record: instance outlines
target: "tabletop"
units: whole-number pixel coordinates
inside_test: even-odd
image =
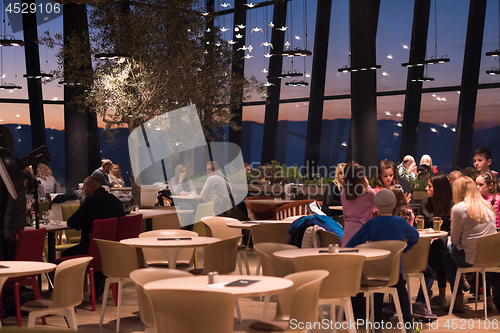
[[[190,200],[203,200],[203,197],[200,195],[193,196],[189,195],[185,196],[176,195],[172,195],[171,198],[175,200],[177,199]]]
[[[428,228],[430,229],[424,229],[423,231],[419,231],[419,237],[426,238],[439,238],[448,236],[448,232],[444,231],[435,232],[432,228]]]
[[[174,214],[184,214],[191,213],[194,211],[192,210],[187,210],[165,209],[139,209],[139,210],[131,212],[130,215],[133,215],[142,214],[144,219],[160,216],[162,216]]]
[[[278,205],[282,205],[287,203],[296,202],[297,200],[286,199],[278,198],[272,199],[274,198],[269,198],[271,199],[262,199],[248,200],[244,200],[247,202],[251,204],[259,204]]]
[[[390,251],[381,249],[363,248],[340,248],[339,253],[328,253],[328,248],[306,248],[304,249],[298,249],[278,251],[274,253],[275,256],[285,260],[292,260],[293,258],[316,255],[361,255],[365,256],[367,261],[381,259],[390,255]]]
[[[247,229],[251,229],[251,227],[260,224],[267,224],[280,223],[284,223],[291,224],[292,222],[293,221],[275,220],[258,220],[256,221],[238,221],[228,222],[226,225],[229,227],[234,228]]]
[[[47,233],[48,232],[53,232],[63,230],[71,229],[71,228],[67,226],[67,222],[65,221],[59,221],[51,220],[48,225],[43,225],[40,220],[40,226],[39,224],[40,229],[45,228]],[[33,230],[36,228],[33,226],[27,226],[23,229],[26,230]]]
[[[334,210],[343,210],[343,206],[329,206],[329,209]]]
[[[176,278],[155,281],[149,283],[144,286],[145,289],[156,289],[187,290],[194,290],[207,291],[211,290],[229,293],[237,297],[252,297],[278,293],[292,286],[293,282],[287,279],[277,277],[263,276],[235,275],[219,275],[217,284],[208,284],[208,276],[200,276]],[[246,281],[258,281],[253,283],[249,283],[243,286],[226,286],[226,284],[239,280]]]
[[[210,244],[221,240],[222,239],[211,237],[188,237],[179,236],[175,237],[151,237],[133,238],[121,240],[120,242],[138,247],[175,247],[177,248],[202,246]]]
[[[30,261],[0,261],[0,278],[9,277],[14,277],[28,275],[35,275],[51,271],[55,269],[56,265],[51,263]]]

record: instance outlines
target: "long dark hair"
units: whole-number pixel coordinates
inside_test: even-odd
[[[344,169],[344,186],[343,190],[345,191],[347,201],[354,200],[359,197],[366,193],[366,183],[364,174],[364,170],[358,163],[354,162],[348,162]]]
[[[381,178],[381,175],[384,170],[391,169],[393,170],[393,180],[391,184],[390,185],[400,184],[399,183],[398,178],[398,174],[396,164],[392,161],[385,159],[380,162],[378,166],[378,174],[376,179],[375,180],[375,187],[380,187],[384,188],[385,186]]]
[[[428,201],[431,205],[432,213],[433,211],[434,216],[445,216],[450,215],[452,204],[451,205],[452,197],[452,190],[448,179],[445,174],[441,173],[435,173],[431,174],[428,181],[431,182],[434,190],[434,194]]]

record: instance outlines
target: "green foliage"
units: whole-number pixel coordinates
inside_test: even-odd
[[[255,78],[245,78],[235,73],[233,48],[222,37],[220,32],[213,25],[214,14],[203,16],[204,0],[145,0],[133,2],[117,1],[97,2],[87,5],[89,33],[65,31],[65,35],[52,35],[47,31],[40,39],[40,43],[52,48],[61,47],[58,56],[58,69],[51,72],[54,76],[53,80],[62,80],[75,85],[76,93],[72,99],[73,107],[83,112],[90,111],[106,123],[108,129],[117,126],[127,126],[130,131],[146,121],[158,115],[184,106],[195,105],[206,138],[210,140],[212,135],[227,124],[234,130],[241,129],[233,120],[234,112],[256,87],[258,83]],[[91,58],[100,53],[116,53],[132,56],[118,60],[94,60],[91,64]]]

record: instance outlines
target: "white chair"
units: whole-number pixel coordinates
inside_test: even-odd
[[[102,306],[99,324],[102,327],[108,297],[108,293],[111,283],[118,283],[117,317],[116,332],[119,332],[120,328],[120,315],[122,299],[122,294],[123,280],[128,279],[131,272],[139,268],[136,249],[133,246],[111,241],[95,239],[100,251],[101,257],[102,272],[106,277],[104,292],[102,299]]]
[[[353,254],[354,255],[334,255],[330,256],[318,255],[293,258],[293,264],[297,272],[321,269],[327,270],[329,274],[322,282],[319,294],[319,304],[330,304],[330,318],[335,324],[336,318],[334,308],[335,304],[341,306],[345,311],[347,323],[357,322],[353,314],[351,298],[359,293],[361,285],[361,280],[363,265],[366,258],[365,256]],[[357,331],[350,325],[348,325],[348,333],[354,333]],[[322,307],[320,309],[320,319],[324,319]],[[343,314],[339,314],[340,321]]]
[[[459,285],[460,277],[462,273],[472,272],[476,272],[475,303],[475,310],[477,310],[478,282],[480,273],[482,274],[483,290],[486,291],[486,272],[495,272],[500,273],[500,233],[494,234],[482,237],[477,241],[475,261],[475,264],[470,267],[457,267],[456,277],[449,309],[449,315],[453,314],[452,313]],[[484,296],[484,311],[485,319],[487,319],[487,298]]]
[[[201,220],[206,226],[207,230],[207,236],[212,237],[218,238],[222,240],[238,236],[241,236],[241,231],[238,229],[228,227],[226,223],[233,222],[238,222],[238,220],[233,218],[224,217],[216,216],[208,216],[206,217],[202,217]],[[240,275],[242,274],[242,266],[241,261],[243,260],[245,264],[247,275],[250,275],[247,253],[247,247],[243,244],[239,244],[237,254],[240,254],[237,258],[238,262],[238,266]]]
[[[156,333],[154,322],[153,313],[149,300],[144,291],[144,286],[148,283],[154,281],[172,278],[187,277],[193,276],[191,273],[179,270],[156,268],[151,267],[151,268],[138,269],[130,273],[130,277],[135,283],[137,290],[138,301],[141,319],[143,323],[147,326],[145,333]]]
[[[397,289],[391,286],[395,285],[399,280],[402,253],[408,244],[404,241],[390,240],[386,241],[377,241],[358,245],[357,247],[372,248],[389,250],[391,252],[389,256],[382,259],[370,261],[366,261],[363,266],[363,274],[364,278],[361,283],[361,291],[364,292],[366,299],[366,321],[370,319],[373,324],[374,321],[374,306],[373,293],[388,293],[392,295],[399,320],[401,324],[401,332],[406,333]],[[371,308],[371,315],[368,314]]]
[[[146,283],[144,290],[150,301],[153,312],[154,322],[158,333],[168,332],[183,333],[232,333],[234,328],[233,309],[234,296],[228,293],[220,292],[215,289],[211,291],[173,290],[163,289],[150,289]]]
[[[431,240],[430,238],[420,237],[418,243],[413,246],[410,250],[402,255],[403,259],[403,275],[407,283],[408,294],[411,300],[411,289],[410,278],[415,277],[419,279],[426,303],[427,309],[432,313],[427,288],[423,272],[426,270],[428,262],[428,257]],[[411,309],[413,314],[413,304],[410,302],[412,304]]]
[[[34,328],[36,318],[51,314],[60,315],[66,317],[68,324],[71,329],[76,331],[78,329],[76,319],[75,311],[74,307],[78,305],[82,302],[84,293],[84,281],[86,269],[88,264],[92,259],[92,257],[83,257],[81,258],[69,259],[60,263],[56,268],[54,279],[54,287],[51,300],[45,299],[34,300],[26,302],[20,309],[29,312],[28,323],[28,328]]]

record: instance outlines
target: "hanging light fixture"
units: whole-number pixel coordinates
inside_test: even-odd
[[[500,57],[500,30],[499,31],[499,36],[498,45],[499,49],[492,51],[486,53],[486,56],[496,57]],[[491,69],[485,72],[489,75],[500,75],[500,65],[499,68],[494,67],[490,68]],[[499,2],[498,11],[498,24],[499,30],[500,28],[500,4]]]
[[[307,82],[302,80],[298,81],[294,80],[293,81],[285,82],[285,85],[288,86],[295,86],[293,87],[300,86],[307,86],[310,84]]]
[[[282,73],[276,76],[268,76],[268,79],[279,79],[295,77],[303,76],[303,73],[296,71],[298,70],[287,71],[283,70]]]
[[[406,63],[402,63],[403,68],[404,67],[409,67],[407,68],[414,67],[434,64],[438,64],[450,62],[450,60],[447,55],[444,55],[440,57],[439,58],[438,54],[437,21],[437,0],[434,0],[435,10],[435,24],[434,28],[435,32],[435,46],[434,50],[435,50],[434,54],[431,58],[427,60],[419,61],[410,60],[410,61]]]
[[[22,89],[22,87],[11,83],[3,83],[0,85],[0,89],[7,89],[5,90],[14,89]]]
[[[8,35],[4,36],[0,35],[0,46],[15,46],[13,47],[19,46],[23,46],[25,45],[24,41],[11,38],[9,37],[12,37]]]

